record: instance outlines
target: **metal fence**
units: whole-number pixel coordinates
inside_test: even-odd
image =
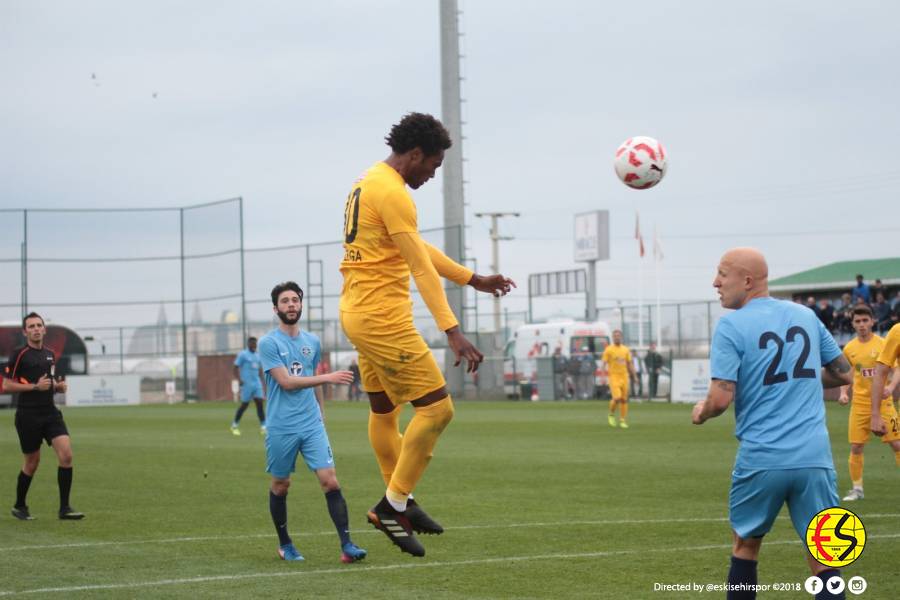
[[[657,331],[659,335],[659,347],[669,353],[674,358],[706,358],[709,354],[709,349],[716,322],[726,312],[717,301],[699,301],[695,302],[669,303],[660,305],[658,312],[656,305],[645,305],[641,307],[634,305],[602,308],[598,310],[598,319],[606,321],[615,328],[622,329],[625,345],[645,347],[651,342],[657,342]]]
[[[0,289],[0,310],[4,320],[16,321],[27,312],[36,311],[76,330],[96,350],[99,343],[101,364],[106,350],[118,354],[120,369],[142,374],[154,375],[161,360],[179,375],[182,390],[190,390],[189,337],[203,335],[198,329],[213,314],[223,321],[244,325],[243,233],[242,198],[234,199],[176,208],[128,209],[6,209],[2,211],[6,234],[0,246],[0,274],[8,284]],[[153,368],[144,363],[154,358]]]
[[[266,248],[244,248],[242,198],[168,209],[0,209],[7,234],[0,239],[0,276],[6,285],[0,287],[0,320],[16,322],[32,309],[76,330],[87,343],[92,374],[130,373],[142,375],[151,389],[164,380],[177,378],[179,395],[196,390],[196,356],[235,353],[243,349],[247,335],[262,335],[274,326],[269,291],[275,282],[292,279],[304,287],[304,327],[320,336],[334,368],[345,367],[352,348],[338,324],[338,304],[342,279],[336,267],[343,255],[342,242],[308,243]],[[597,318],[623,330],[627,345],[646,345],[660,330],[661,346],[675,357],[706,357],[715,323],[723,311],[715,301],[661,305],[659,313],[653,305],[600,307]],[[527,311],[502,311],[500,332],[493,331],[494,316],[492,299],[465,287],[461,321],[465,332],[487,357],[477,377],[467,377],[465,395],[502,395],[503,381],[503,346],[517,328],[527,322]],[[446,348],[446,337],[437,329],[429,312],[413,285],[412,291],[414,322],[441,360]],[[423,238],[441,248],[447,236],[459,235],[459,228],[423,230]],[[471,259],[468,265],[477,271],[477,262]]]
[[[242,198],[176,208],[130,209],[0,209],[7,235],[0,238],[0,276],[6,284],[0,288],[0,321],[15,323],[32,310],[76,331],[86,341],[92,374],[132,373],[142,375],[153,390],[165,380],[177,379],[179,397],[192,394],[196,388],[197,355],[236,353],[243,348],[248,335],[261,335],[274,326],[269,292],[276,281],[295,280],[305,289],[303,326],[322,337],[323,347],[337,355],[353,350],[338,324],[338,304],[342,279],[335,267],[344,255],[341,241],[249,249],[244,247]],[[446,343],[414,286],[412,290],[414,321],[428,343],[440,352]],[[478,312],[484,300],[466,287],[460,319],[465,332],[476,331],[482,317]],[[460,236],[461,228],[435,228],[422,231],[423,238],[441,248],[448,236]],[[517,326],[516,314],[504,318],[509,327]]]

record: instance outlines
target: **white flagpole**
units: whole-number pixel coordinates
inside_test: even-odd
[[[661,304],[660,281],[660,266],[662,255],[657,235],[656,226],[654,226],[654,255],[656,266],[655,272],[656,278],[656,342],[657,348],[661,348]]]
[[[638,238],[639,246],[638,290],[638,332],[639,336],[638,343],[638,347],[643,347],[643,317],[642,313],[643,307],[643,257],[640,251],[643,243],[642,236],[639,225],[639,214],[636,210],[636,234]]]

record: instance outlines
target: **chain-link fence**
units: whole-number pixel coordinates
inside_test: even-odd
[[[145,376],[147,386],[154,387],[153,379],[177,379],[181,396],[191,392],[197,354],[230,346],[235,339],[240,347],[244,322],[242,200],[238,198],[179,208],[135,209],[9,209],[2,211],[6,234],[0,244],[0,273],[7,285],[0,287],[0,312],[3,320],[16,324],[25,313],[35,311],[78,332],[88,345],[91,373],[127,372]],[[209,329],[207,322],[227,324]]]
[[[197,392],[197,356],[235,354],[243,348],[248,335],[262,336],[275,325],[269,293],[275,283],[293,279],[305,290],[303,327],[319,335],[333,367],[344,366],[352,349],[338,322],[338,307],[342,278],[336,267],[343,255],[342,242],[306,243],[268,248],[244,249],[242,198],[200,205],[166,209],[5,209],[1,211],[8,235],[0,239],[0,273],[6,284],[0,288],[0,320],[12,329],[28,311],[38,312],[54,323],[67,325],[84,340],[88,351],[87,371],[93,374],[140,374],[144,393],[161,393],[167,380],[177,381],[176,397],[183,398]],[[412,285],[413,317],[425,340],[441,355],[447,342]],[[478,328],[479,304],[473,289],[464,293],[461,320],[466,331]],[[440,228],[421,231],[424,239],[441,248],[447,236],[460,236],[460,228]],[[459,293],[459,287],[448,283],[448,294]]]
[[[644,348],[654,341],[674,358],[703,358],[708,356],[712,337],[717,321],[726,312],[717,301],[697,301],[656,305],[630,306],[621,306],[602,308],[598,311],[598,320],[607,321],[611,327],[623,330],[624,343],[630,346]]]
[[[296,280],[305,290],[303,325],[321,338],[332,368],[346,368],[354,351],[337,321],[342,278],[336,266],[344,255],[341,241],[245,249],[241,198],[200,205],[166,209],[2,209],[6,235],[0,238],[0,318],[12,328],[30,310],[76,331],[87,344],[89,371],[94,374],[137,374],[142,376],[144,391],[161,391],[166,380],[178,381],[177,397],[196,392],[197,356],[234,354],[243,348],[248,335],[262,336],[275,325],[269,293],[275,282]],[[600,308],[598,318],[624,331],[626,345],[644,347],[658,336],[665,354],[676,357],[706,357],[712,332],[722,310],[716,302],[688,303]],[[504,345],[527,320],[528,313],[504,310],[499,317],[501,331],[495,331],[492,299],[464,287],[461,320],[466,334],[487,356],[477,376],[467,376],[465,395],[495,397],[504,394]],[[446,342],[413,284],[412,295],[414,322],[443,365]],[[423,230],[423,239],[441,248],[448,236],[459,236],[459,228]],[[447,283],[448,293],[460,293],[460,287]],[[477,272],[476,260],[467,262]]]

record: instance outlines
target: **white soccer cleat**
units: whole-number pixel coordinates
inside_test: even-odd
[[[845,501],[854,501],[864,499],[864,493],[862,488],[853,487],[848,493],[842,500]]]

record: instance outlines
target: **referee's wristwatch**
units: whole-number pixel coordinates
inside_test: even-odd
[[[32,387],[32,391],[38,391],[38,386],[37,384],[33,384]]]

